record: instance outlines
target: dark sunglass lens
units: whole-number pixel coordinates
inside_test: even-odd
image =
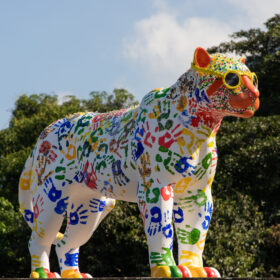
[[[253,83],[256,88],[258,84],[257,82],[257,78],[254,74],[253,79]]]
[[[226,84],[232,87],[237,86],[239,83],[239,76],[237,74],[233,73],[228,73],[225,78],[225,80]]]

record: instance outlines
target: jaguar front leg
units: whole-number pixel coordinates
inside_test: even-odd
[[[151,270],[151,277],[182,277],[181,269],[177,267],[172,254],[173,240],[172,212],[173,206],[173,188],[170,186],[162,186],[156,183],[151,179],[148,183],[141,181],[138,186],[137,202],[144,222],[145,231],[148,243],[149,251],[149,258]],[[166,192],[166,187],[169,190]]]
[[[210,222],[213,210],[213,205],[211,192],[210,188],[201,189],[189,190],[187,197],[175,198],[173,213],[174,222],[178,244],[178,258],[179,266],[187,268],[191,273],[192,277],[212,277],[216,278],[221,276],[215,268],[203,267],[202,255],[206,237]]]

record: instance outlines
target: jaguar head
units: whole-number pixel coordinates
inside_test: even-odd
[[[250,71],[245,64],[245,59],[234,58],[224,54],[216,54],[210,55],[206,50],[199,46],[195,51],[193,61],[191,66],[198,76],[196,83],[197,90],[205,92],[209,100],[209,104],[212,112],[225,116],[229,115],[247,118],[253,116],[255,112],[259,107],[259,97],[258,82],[256,74]]]

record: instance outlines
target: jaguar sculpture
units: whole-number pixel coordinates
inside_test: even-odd
[[[27,160],[19,182],[19,200],[21,212],[32,230],[29,245],[32,267],[31,278],[57,278],[60,274],[50,272],[49,257],[51,245],[55,244],[62,278],[87,278],[92,276],[79,270],[79,247],[87,242],[101,221],[113,208],[117,199],[137,203],[142,217],[148,244],[151,277],[219,277],[219,273],[215,268],[203,267],[202,255],[213,209],[211,190],[217,163],[217,153],[215,137],[224,116],[251,117],[259,106],[259,96],[257,76],[248,69],[243,58],[236,58],[220,53],[211,55],[200,46],[195,50],[191,67],[169,88],[157,89],[148,93],[137,107],[105,113],[79,113],[68,116],[53,123],[42,132],[32,152]],[[174,232],[176,232],[178,247],[178,266],[174,260],[172,252]],[[67,227],[64,234],[58,233],[67,214]]]

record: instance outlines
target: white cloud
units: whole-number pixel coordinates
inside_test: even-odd
[[[211,15],[195,17],[194,16],[183,18],[179,5],[175,6],[173,1],[163,0],[153,0],[154,15],[135,22],[133,32],[123,40],[123,53],[127,60],[131,62],[137,69],[140,74],[144,74],[146,79],[160,86],[169,86],[188,68],[193,57],[194,50],[197,46],[201,46],[205,48],[220,44],[221,42],[229,40],[229,35],[241,29],[246,29],[254,27],[263,27],[263,23],[270,17],[280,10],[280,0],[227,0],[224,2],[233,12],[232,16],[226,18],[222,17],[211,17]],[[224,13],[221,9],[218,13]],[[211,5],[207,1],[207,5]]]
[[[280,11],[280,1],[278,0],[227,0],[230,4],[239,8],[241,12],[241,14],[244,13],[241,19],[245,26],[246,22],[247,23],[247,27],[263,27],[263,23],[269,18],[273,16]]]
[[[134,28],[134,34],[124,40],[124,53],[126,57],[134,63],[140,65],[147,74],[158,83],[164,86],[170,85],[170,82],[175,82],[179,75],[188,68],[192,59],[194,51],[197,46],[201,46],[205,48],[218,44],[223,41],[228,39],[227,35],[232,32],[229,26],[222,23],[215,19],[194,17],[185,19],[181,24],[174,15],[163,12],[159,12],[149,18],[136,22]]]
[[[66,91],[58,90],[59,91],[55,91],[55,95],[57,95],[58,99],[58,105],[62,105],[64,103],[70,100],[70,97],[68,96],[75,96],[76,94],[70,91]]]

